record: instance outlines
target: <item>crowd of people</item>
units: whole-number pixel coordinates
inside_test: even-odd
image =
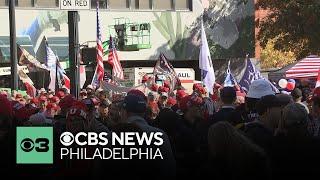
[[[320,167],[320,142],[318,138],[320,134],[320,88],[316,88],[307,95],[300,89],[296,87],[290,94],[276,94],[266,80],[254,80],[247,92],[243,92],[238,86],[230,87],[224,87],[218,84],[214,85],[214,94],[209,96],[207,89],[200,84],[194,84],[192,93],[188,94],[182,89],[171,92],[167,87],[154,88],[146,95],[138,90],[132,90],[125,94],[115,94],[103,89],[96,89],[90,85],[81,92],[78,100],[65,89],[61,89],[56,92],[41,89],[36,98],[25,97],[15,92],[11,94],[5,91],[0,92],[0,141],[1,145],[0,154],[2,162],[0,168],[6,172],[23,175],[47,175],[53,177],[71,176],[96,177],[123,177],[160,179],[164,177],[175,178],[207,177],[221,179],[273,179],[281,177],[293,177],[306,176],[318,174]],[[57,139],[62,132],[124,132],[161,132],[165,133],[163,148],[164,160],[143,160],[61,161],[56,155],[53,165],[42,165],[24,166],[15,164],[15,126],[52,126]]]

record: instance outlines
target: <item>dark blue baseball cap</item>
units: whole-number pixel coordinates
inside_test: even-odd
[[[125,97],[123,104],[123,108],[127,110],[126,111],[134,113],[142,113],[146,111],[147,104],[145,99],[143,97],[136,95],[134,95],[130,94]]]

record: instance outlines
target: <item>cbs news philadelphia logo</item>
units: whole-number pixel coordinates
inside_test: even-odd
[[[53,162],[53,128],[51,127],[17,127],[17,131],[16,152],[16,163],[19,164],[52,164]]]

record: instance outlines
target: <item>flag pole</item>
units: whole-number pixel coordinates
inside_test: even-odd
[[[58,60],[56,57],[56,64],[55,62],[56,69],[56,73],[55,71],[56,76],[55,81],[55,91],[57,92],[60,87],[59,88],[58,79],[58,62],[57,64]],[[57,57],[57,50],[55,56]]]
[[[9,15],[10,33],[10,50],[11,68],[11,73],[12,77],[11,82],[11,89],[14,90],[18,90],[18,72],[17,74],[18,69],[17,64],[18,64],[17,55],[16,33],[15,16],[15,0],[9,0]]]

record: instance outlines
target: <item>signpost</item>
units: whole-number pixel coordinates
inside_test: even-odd
[[[60,0],[59,4],[60,10],[68,10],[68,17],[69,39],[69,56],[70,72],[71,90],[70,88],[71,94],[73,94],[76,98],[79,96],[80,88],[80,74],[79,67],[80,69],[79,52],[79,38],[78,25],[79,17],[78,10],[90,10],[91,4],[90,5],[91,0]]]
[[[60,9],[63,10],[74,10],[72,11],[79,10],[90,10],[91,5],[90,4],[91,1],[89,0],[60,0]]]

